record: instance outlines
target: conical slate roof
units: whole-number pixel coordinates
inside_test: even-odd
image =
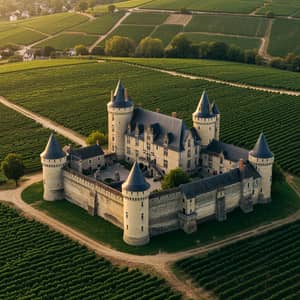
[[[132,101],[128,99],[125,99],[125,89],[120,79],[117,84],[116,88],[114,92],[112,104],[113,107],[122,108],[124,108],[132,106]]]
[[[137,162],[135,162],[125,182],[123,183],[122,188],[123,189],[128,191],[137,192],[141,192],[146,190],[150,187],[149,183],[147,183],[143,175]]]
[[[212,116],[210,112],[210,104],[208,96],[206,92],[207,91],[203,91],[203,92],[201,97],[197,108],[196,111],[198,117],[210,117]]]
[[[273,153],[270,150],[268,145],[264,134],[262,133],[261,133],[257,141],[255,146],[251,152],[250,150],[250,154],[255,157],[258,158],[271,158],[273,157]]]
[[[212,107],[212,112],[215,116],[216,115],[220,114],[219,110],[215,102],[213,102]]]
[[[65,152],[62,151],[61,147],[55,137],[53,133],[51,133],[51,134],[45,149],[41,154],[41,157],[45,159],[58,159],[66,156]]]

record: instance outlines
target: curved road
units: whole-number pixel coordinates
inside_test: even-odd
[[[13,190],[8,190],[0,191],[0,198],[4,201],[12,203],[15,207],[23,212],[27,216],[32,217],[38,221],[41,222],[79,242],[95,252],[99,255],[121,264],[149,267],[153,269],[167,280],[171,286],[183,293],[188,298],[192,298],[197,299],[201,297],[205,299],[213,299],[211,295],[201,289],[197,289],[191,285],[191,283],[180,280],[175,276],[170,267],[171,263],[189,256],[202,254],[207,252],[235,242],[242,239],[265,232],[288,223],[293,222],[300,219],[300,211],[284,219],[278,220],[241,233],[225,239],[207,245],[192,249],[175,253],[161,253],[154,255],[147,255],[143,256],[124,253],[111,248],[92,239],[72,228],[38,210],[22,201],[21,194],[25,188],[34,183],[42,180],[42,173],[36,173],[29,176],[25,182],[19,187]]]
[[[135,63],[131,63],[126,61],[119,60],[115,60],[121,62],[125,64],[132,65],[139,68],[149,70],[155,71],[167,74],[173,76],[185,78],[193,80],[202,80],[206,81],[239,88],[254,90],[272,93],[279,94],[294,96],[300,96],[300,91],[293,91],[289,90],[266,87],[252,85],[240,83],[216,79],[209,77],[193,75],[188,74],[159,68],[146,66]],[[106,60],[110,60],[112,59],[108,59]],[[114,59],[111,60],[114,61]]]

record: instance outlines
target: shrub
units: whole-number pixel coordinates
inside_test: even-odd
[[[162,189],[166,189],[176,187],[182,184],[189,182],[189,177],[181,168],[177,168],[172,170],[166,175],[165,175],[162,181]]]
[[[105,53],[106,55],[115,56],[120,56],[124,57],[133,56],[135,49],[135,44],[133,40],[127,37],[115,36],[112,37],[112,38],[106,41],[105,46]]]
[[[86,46],[82,45],[78,45],[74,47],[76,54],[77,55],[88,55],[89,53],[88,48],[87,50]]]
[[[142,39],[137,48],[136,49],[135,54],[136,56],[145,57],[163,57],[164,53],[164,50],[162,41],[160,39],[147,37],[143,39]]]

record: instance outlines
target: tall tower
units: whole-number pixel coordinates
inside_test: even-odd
[[[131,120],[133,113],[134,107],[132,101],[129,99],[127,91],[123,86],[120,79],[114,92],[111,92],[111,101],[107,104],[108,118],[108,147],[109,151],[117,154],[118,159],[124,158],[125,152],[125,139],[124,135],[127,129],[128,125]]]
[[[213,114],[210,108],[210,104],[208,96],[206,92],[207,91],[204,91],[201,97],[198,105],[196,111],[192,114],[193,120],[193,125],[194,127],[197,131],[201,139],[201,145],[203,146],[207,146],[212,140],[216,138],[217,115]]]
[[[44,200],[51,201],[60,200],[64,198],[64,192],[63,173],[62,169],[66,163],[66,154],[62,150],[53,133],[52,132],[49,139],[45,149],[40,155],[43,171]]]
[[[126,181],[122,184],[123,206],[124,228],[123,239],[127,244],[134,245],[143,245],[149,243],[149,205],[150,185],[146,181],[143,175],[137,162],[135,162]]]
[[[221,116],[218,108],[216,103],[214,102],[213,101],[212,108],[212,114],[216,116],[217,122],[216,120],[215,133],[215,139],[218,140],[219,140],[220,136],[220,118]]]
[[[271,196],[272,174],[272,169],[274,161],[274,155],[270,150],[265,137],[263,133],[261,133],[258,139],[254,148],[249,153],[249,159],[250,163],[254,166],[262,178],[262,184],[261,191],[262,197],[261,202],[267,202],[271,200]]]

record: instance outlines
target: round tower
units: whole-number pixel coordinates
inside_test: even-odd
[[[212,110],[212,114],[216,116],[216,120],[215,133],[215,139],[218,140],[219,140],[220,134],[220,120],[221,116],[218,108],[216,103],[214,102],[213,101],[211,112]]]
[[[265,137],[263,133],[261,133],[258,139],[254,148],[249,152],[249,156],[248,158],[250,162],[256,169],[262,178],[262,183],[260,192],[262,196],[260,200],[263,202],[267,202],[271,200],[271,195],[272,175],[272,171],[274,160],[274,155],[270,150]]]
[[[129,99],[127,91],[123,86],[120,79],[114,92],[111,92],[111,101],[107,104],[108,118],[108,148],[110,152],[117,154],[118,159],[123,159],[125,154],[125,139],[124,135],[127,129],[132,117],[134,108],[132,101]]]
[[[201,139],[201,144],[202,146],[206,146],[214,139],[216,139],[217,117],[217,115],[213,114],[210,108],[210,104],[208,96],[205,90],[202,95],[196,110],[193,114],[193,125],[194,127],[197,131]]]
[[[43,170],[43,174],[44,200],[51,201],[59,200],[64,199],[64,192],[63,173],[62,169],[66,163],[66,154],[62,150],[54,135],[51,134],[45,149],[40,156]]]
[[[137,162],[135,162],[126,181],[122,184],[123,206],[124,228],[123,239],[127,244],[132,245],[143,245],[149,243],[149,205],[150,185],[146,181],[143,175]]]

